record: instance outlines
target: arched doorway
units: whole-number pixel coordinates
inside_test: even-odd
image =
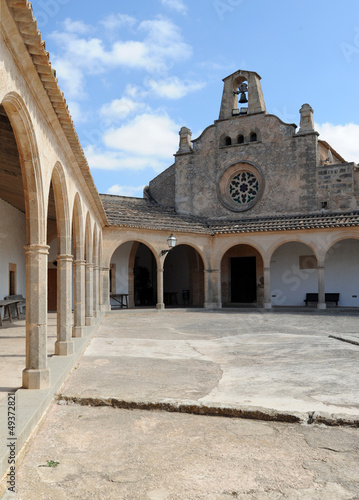
[[[221,262],[222,298],[223,307],[233,307],[253,305],[263,306],[264,297],[263,260],[261,254],[254,247],[244,244],[240,244],[230,248],[224,255]]]
[[[325,293],[340,293],[338,305],[346,307],[359,307],[359,240],[353,239],[344,239],[334,244],[327,252],[324,265],[325,271]]]
[[[116,308],[128,304],[129,307],[155,307],[157,299],[157,263],[154,255],[150,248],[146,245],[137,241],[129,241],[120,245],[114,252],[111,258],[110,267],[110,289],[111,307]]]
[[[192,246],[181,244],[172,249],[167,255],[164,264],[164,302],[166,306],[177,306],[184,307],[188,306],[197,307],[203,307],[204,303],[204,267],[202,259],[199,253]]]
[[[274,252],[271,258],[270,270],[271,280],[271,300],[273,305],[282,306],[305,306],[304,302],[307,293],[318,293],[318,282],[317,259],[312,249],[306,244],[299,242],[287,242],[278,247]]]

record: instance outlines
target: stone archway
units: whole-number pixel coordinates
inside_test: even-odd
[[[230,248],[223,256],[221,263],[221,269],[222,301],[223,307],[236,307],[254,305],[263,306],[264,300],[264,272],[263,259],[258,250],[251,246],[246,244],[239,244]]]
[[[282,244],[273,252],[270,265],[271,287],[271,301],[274,306],[305,306],[304,302],[307,293],[318,293],[318,280],[317,259],[313,250],[307,245],[301,242],[295,241],[291,241]]]
[[[327,252],[324,265],[325,275],[325,293],[340,293],[338,306],[347,307],[359,307],[359,239],[342,239],[331,246]]]
[[[181,306],[204,307],[204,268],[203,261],[197,250],[190,246],[185,244],[180,244],[171,250],[167,255],[164,264],[164,302],[166,306]]]
[[[129,307],[151,307],[156,305],[157,293],[157,263],[154,254],[146,244],[133,240],[122,243],[113,253],[110,263],[110,296],[113,296],[111,303],[113,307],[119,307],[119,302],[114,297],[122,294],[128,296],[128,303]]]

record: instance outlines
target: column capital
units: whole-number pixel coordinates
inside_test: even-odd
[[[164,272],[164,268],[157,268],[157,272],[163,273]]]
[[[219,272],[222,270],[218,269],[206,269],[205,268],[204,273],[214,273]]]
[[[48,255],[49,253],[50,246],[46,245],[38,244],[30,244],[32,245],[25,246],[25,252],[28,253],[34,253]]]
[[[85,260],[77,259],[73,261],[74,265],[77,266],[85,266],[86,262]]]
[[[72,262],[73,260],[73,256],[69,254],[61,254],[57,255],[57,261],[66,262]]]
[[[85,266],[88,268],[93,268],[93,263],[91,263],[85,262]]]
[[[102,272],[109,272],[110,270],[110,268],[108,267],[102,267],[101,270],[102,268]]]
[[[98,271],[100,269],[99,266],[95,265],[93,265],[93,269],[94,271]]]

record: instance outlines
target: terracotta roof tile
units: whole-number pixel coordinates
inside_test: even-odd
[[[155,204],[146,199],[125,197],[110,195],[100,195],[107,217],[110,226],[174,231],[179,232],[187,232],[203,234],[224,234],[258,232],[285,231],[308,229],[323,229],[337,227],[359,227],[359,211],[354,211],[347,213],[327,213],[296,215],[257,217],[236,219],[237,220],[221,219],[216,220],[177,214],[174,209]]]

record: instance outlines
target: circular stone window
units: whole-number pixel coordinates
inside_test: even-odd
[[[253,207],[260,197],[263,189],[263,181],[261,171],[256,167],[248,163],[238,163],[226,169],[219,182],[219,195],[222,203],[228,208],[233,211],[244,211]]]

